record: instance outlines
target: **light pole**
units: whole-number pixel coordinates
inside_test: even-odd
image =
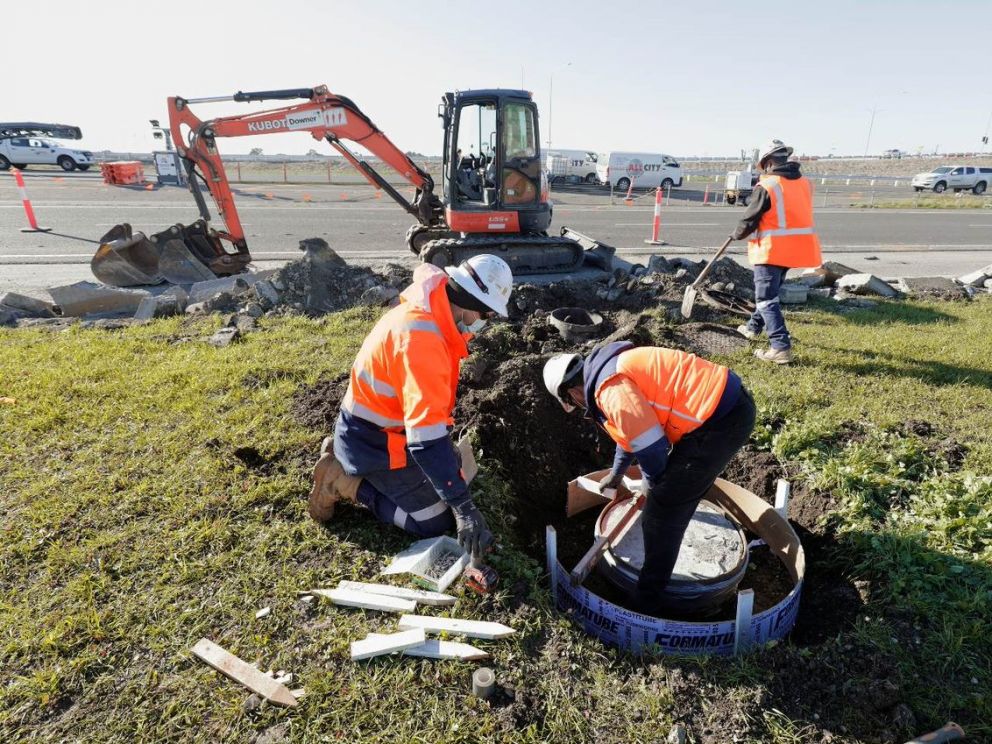
[[[990,127],[992,127],[992,112],[990,112],[989,118],[987,122],[984,134],[982,138],[982,142],[983,146],[982,150],[983,154],[985,153],[989,135]]]
[[[149,120],[149,122],[152,126],[153,130],[153,137],[156,139],[162,139],[164,135],[166,146],[166,150],[172,152],[171,133],[167,128],[160,127],[159,120]]]
[[[548,149],[551,150],[552,140],[552,117],[553,75],[553,71],[549,76],[549,92],[548,115]],[[573,64],[569,62],[563,67],[568,67]]]
[[[870,144],[870,140],[874,122],[875,116],[877,112],[877,106],[871,110],[871,117],[869,126],[864,155],[864,158],[867,158]]]

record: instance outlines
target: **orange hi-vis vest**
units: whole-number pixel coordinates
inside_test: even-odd
[[[645,437],[659,438],[662,432],[672,444],[677,443],[683,436],[700,427],[718,406],[727,383],[729,371],[727,367],[702,359],[691,353],[659,347],[638,347],[620,353],[616,358],[616,375],[623,375],[633,382],[650,405],[657,420],[657,427],[654,431],[624,432],[608,420],[603,423],[611,437],[627,452],[635,451],[645,444]],[[599,380],[599,387],[604,386],[613,376]],[[635,435],[641,442],[634,442]]]
[[[766,264],[790,268],[817,268],[822,262],[819,240],[814,228],[812,186],[806,178],[788,179],[773,175],[761,175],[759,183],[767,193],[770,200],[770,208],[762,214],[757,230],[748,242],[748,258],[751,265]]]
[[[445,289],[448,278],[431,266],[423,271],[431,277],[425,282],[416,283],[402,295],[404,301],[381,318],[364,342],[352,367],[349,386],[341,405],[341,414],[335,435],[344,445],[338,453],[347,472],[361,473],[406,467],[408,461],[407,444],[421,444],[447,436],[455,404],[460,362],[468,355],[466,336],[457,331]],[[419,301],[408,301],[408,297],[419,294]]]

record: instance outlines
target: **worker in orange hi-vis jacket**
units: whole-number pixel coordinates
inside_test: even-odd
[[[415,269],[413,283],[401,294],[400,303],[381,318],[364,341],[351,370],[349,383],[332,436],[324,439],[309,501],[309,514],[320,523],[331,518],[337,501],[360,503],[381,520],[421,537],[436,536],[455,529],[462,547],[477,556],[493,538],[484,519],[474,503],[461,468],[460,457],[450,437],[461,360],[468,356],[468,342],[495,315],[505,316],[512,287],[512,271],[501,258],[483,254],[442,270],[427,263]]]
[[[821,250],[813,219],[813,186],[800,172],[800,163],[788,160],[793,151],[780,140],[772,140],[760,151],[759,164],[763,172],[733,236],[737,241],[749,236],[748,259],[754,270],[756,309],[747,323],[739,326],[737,332],[749,339],[756,339],[763,330],[767,333],[770,349],[758,349],[754,355],[763,361],[786,365],[793,361],[792,342],[780,307],[779,290],[789,268],[816,268],[822,264]]]
[[[584,359],[578,354],[557,354],[545,364],[543,375],[546,388],[568,412],[580,408],[617,443],[613,467],[601,484],[601,488],[616,488],[635,459],[641,470],[646,498],[641,520],[644,539],[644,561],[633,602],[636,609],[656,616],[663,606],[660,595],[671,578],[683,537],[698,504],[739,449],[748,441],[757,414],[752,397],[734,371],[686,352],[658,347],[636,347],[627,341],[600,346]]]

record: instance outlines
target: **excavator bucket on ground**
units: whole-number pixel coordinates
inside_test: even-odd
[[[187,226],[177,224],[147,238],[142,232],[133,232],[130,224],[124,223],[115,226],[99,240],[101,244],[90,263],[93,274],[105,284],[122,287],[158,284],[164,282],[176,284],[190,284],[244,271],[248,261],[248,255],[226,253],[219,239],[210,233],[209,228],[202,219]]]
[[[91,260],[91,271],[102,283],[114,286],[124,287],[159,284],[165,281],[158,269],[159,264],[158,251],[142,232],[133,233],[131,225],[126,222],[115,226],[100,238],[100,246]]]

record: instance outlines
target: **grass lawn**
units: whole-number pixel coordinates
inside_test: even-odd
[[[956,719],[976,741],[992,739],[992,404],[992,302],[986,298],[968,303],[901,303],[840,315],[822,304],[789,316],[801,362],[789,368],[761,366],[745,350],[727,359],[754,392],[761,413],[754,441],[796,472],[796,486],[827,496],[835,508],[814,532],[822,549],[812,557],[858,588],[864,606],[816,643],[788,642],[738,660],[631,656],[586,636],[552,608],[541,561],[506,536],[495,562],[504,583],[495,597],[462,596],[454,614],[509,623],[519,631],[511,640],[475,642],[489,651],[504,697],[492,706],[471,697],[472,664],[394,657],[352,664],[348,642],[394,627],[394,616],[298,602],[296,590],[374,578],[381,565],[412,540],[347,507],[326,530],[304,515],[310,466],[324,432],[304,427],[291,410],[298,389],[346,371],[375,314],[355,310],[318,319],[268,319],[242,343],[216,350],[203,342],[220,320],[165,319],[124,331],[0,330],[0,394],[17,400],[0,406],[0,675],[0,741],[276,741],[449,742],[500,741],[659,741],[677,720],[688,723],[691,741],[749,741],[798,742],[902,740]],[[290,670],[307,693],[296,710],[242,707],[249,692],[191,657],[189,649],[203,635],[262,669]],[[482,463],[477,500],[494,525],[504,524],[493,463]],[[782,683],[791,668],[830,682],[809,695]],[[881,668],[896,693],[874,703]],[[913,712],[909,724],[894,715],[899,704]],[[257,621],[254,612],[268,605],[272,615]]]

